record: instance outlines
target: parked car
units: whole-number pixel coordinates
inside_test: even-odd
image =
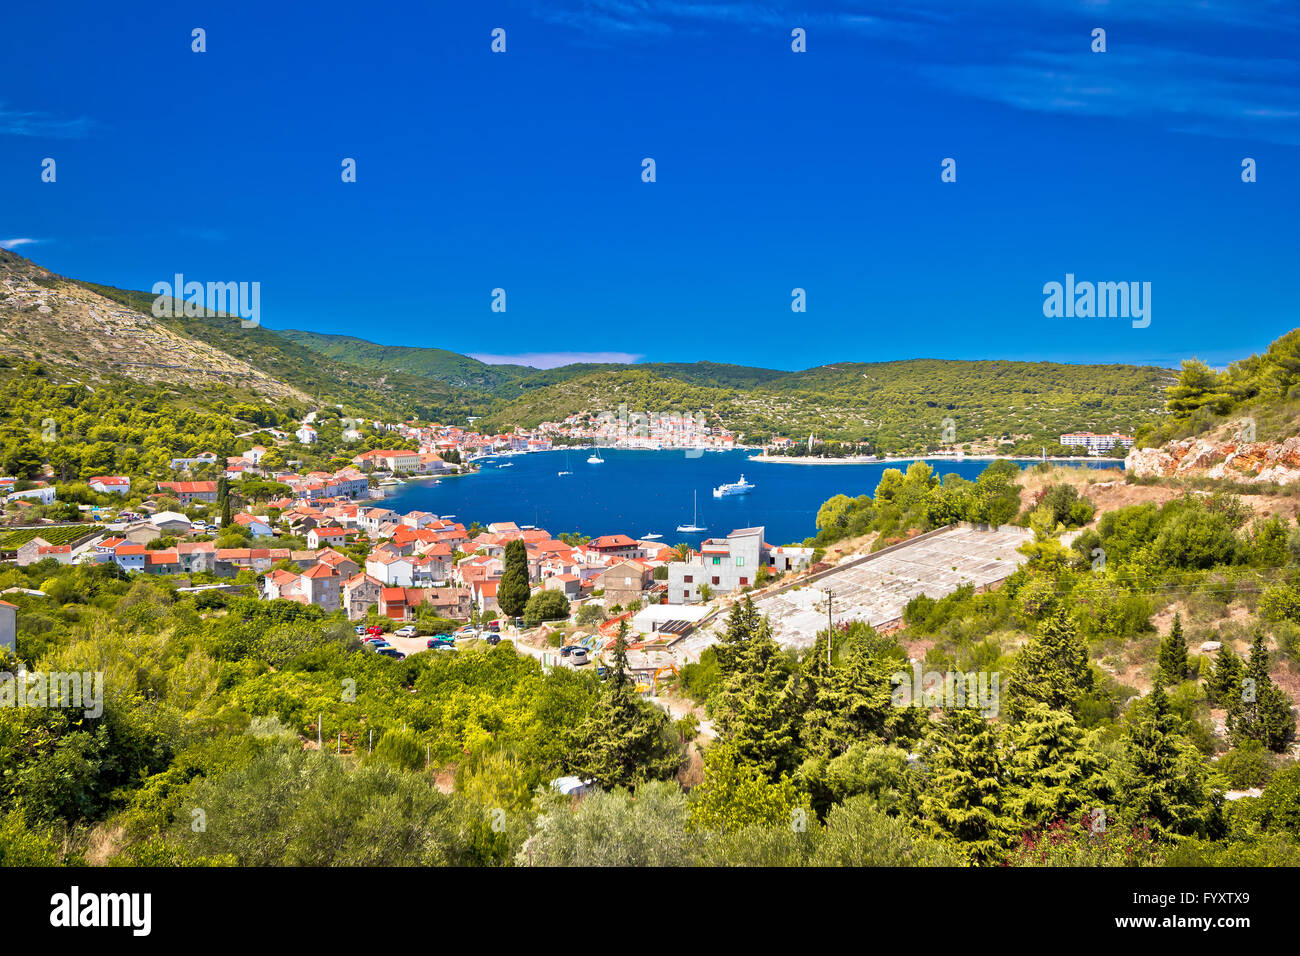
[[[568,657],[570,664],[575,667],[581,666],[590,663],[586,649],[581,647],[573,647]]]
[[[418,636],[418,629],[413,625],[406,625],[394,632],[396,637],[410,638]]]
[[[561,657],[567,657],[580,648],[576,645],[565,645],[560,648]]]
[[[367,635],[380,636],[384,633],[382,628],[377,625],[371,625],[365,628]]]
[[[455,645],[455,638],[449,635],[436,635],[428,639],[426,646],[430,649]]]
[[[378,650],[378,653],[398,660],[403,660],[406,655],[389,645]]]
[[[365,626],[361,625],[357,625],[354,629],[355,633],[359,636],[364,636],[367,632]]]
[[[501,638],[499,634],[489,634],[485,639],[488,644],[492,646],[498,645],[501,641]]]
[[[500,622],[494,620],[489,626],[489,632],[495,634],[500,632],[501,628]]]

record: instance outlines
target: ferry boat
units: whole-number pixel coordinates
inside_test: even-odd
[[[743,473],[737,482],[731,483],[725,483],[713,489],[713,495],[718,498],[726,496],[745,494],[754,489],[755,485],[746,481]]]

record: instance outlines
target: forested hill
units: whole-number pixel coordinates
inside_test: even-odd
[[[582,413],[615,412],[623,405],[634,412],[698,414],[759,444],[776,436],[862,442],[882,453],[920,452],[954,444],[971,452],[1061,450],[1053,447],[1062,431],[1151,431],[1165,419],[1165,391],[1175,380],[1170,370],[1144,366],[918,359],[875,363],[845,362],[799,371],[759,368],[709,361],[626,364],[574,364],[552,369],[490,364],[444,349],[380,345],[353,337],[240,325],[233,317],[199,318],[153,316],[153,294],[59,277],[13,253],[3,251],[0,266],[6,292],[0,300],[0,340],[11,358],[40,361],[79,380],[156,384],[191,397],[302,405],[339,405],[347,412],[394,420],[410,417],[454,423],[479,415],[487,429],[528,427]],[[483,326],[484,347],[496,348],[490,326]],[[1230,386],[1236,388],[1244,374],[1234,374]]]

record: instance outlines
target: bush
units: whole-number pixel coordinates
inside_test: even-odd
[[[570,612],[570,606],[568,601],[562,593],[556,590],[543,590],[531,596],[525,604],[523,617],[526,625],[532,627],[549,620],[567,619]]]

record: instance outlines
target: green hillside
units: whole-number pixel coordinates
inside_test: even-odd
[[[462,388],[489,392],[537,372],[534,368],[517,365],[490,365],[468,356],[443,349],[381,345],[350,336],[325,334],[293,329],[275,330],[276,335],[326,356],[355,367],[400,373],[432,379]]]
[[[494,400],[478,391],[454,387],[422,375],[380,368],[367,368],[335,359],[263,327],[245,328],[231,318],[181,318],[154,318],[159,325],[213,346],[322,402],[343,404],[347,411],[401,419],[413,414],[419,418],[461,421],[468,415],[481,415],[493,408]],[[151,293],[80,282],[86,288],[149,316],[154,297]]]
[[[621,403],[631,409],[700,414],[745,434],[748,441],[764,441],[776,435],[875,442],[882,452],[906,452],[938,447],[946,418],[952,418],[956,442],[1005,441],[1036,451],[1043,444],[1053,444],[1064,431],[1128,431],[1163,415],[1164,390],[1174,373],[1160,368],[1124,366],[1077,366],[1047,363],[916,360],[886,363],[850,363],[791,373],[755,371],[758,381],[747,385],[698,384],[658,372],[652,364],[596,372],[531,389],[487,417],[490,428],[515,423],[527,426],[579,412],[616,411]]]

